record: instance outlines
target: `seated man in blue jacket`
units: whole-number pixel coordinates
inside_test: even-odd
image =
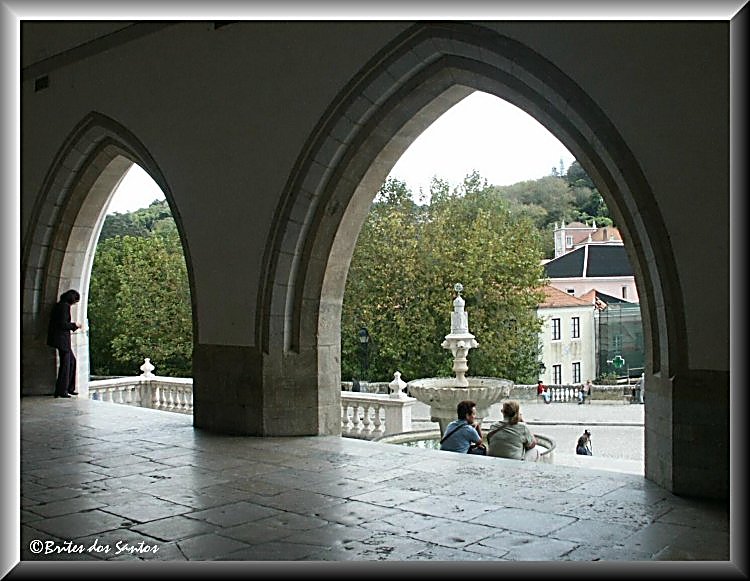
[[[481,430],[479,424],[476,420],[476,403],[467,399],[458,403],[457,408],[457,419],[448,424],[440,446],[441,450],[463,453],[467,453],[472,444],[478,445],[482,443]]]

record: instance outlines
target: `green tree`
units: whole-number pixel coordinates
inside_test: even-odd
[[[122,262],[118,267],[120,286],[116,301],[120,328],[127,329],[127,333],[120,333],[112,341],[113,358],[120,363],[138,368],[145,357],[150,357],[160,375],[178,376],[191,375],[192,339],[191,305],[185,264],[183,256],[174,252],[174,242],[160,236],[152,236],[148,238],[122,237],[123,250]]]
[[[452,189],[440,179],[433,180],[430,205],[416,207],[404,183],[391,179],[383,186],[359,237],[350,266],[342,314],[342,376],[359,377],[359,349],[356,332],[363,325],[367,327],[375,347],[370,358],[370,379],[388,379],[397,368],[407,379],[411,378],[451,374],[452,357],[440,344],[449,330],[453,284],[461,281],[467,289],[466,297],[472,329],[481,341],[480,348],[471,353],[470,374],[508,377],[517,381],[532,378],[536,370],[537,333],[540,327],[534,309],[541,298],[538,288],[541,275],[539,237],[532,222],[525,218],[512,217],[507,204],[474,172],[457,188]]]
[[[163,202],[154,202],[149,208],[124,215],[128,218],[117,222],[136,224],[135,231],[147,233],[140,236],[116,236],[99,240],[92,270],[88,307],[91,368],[94,375],[131,375],[137,372],[145,357],[150,357],[160,375],[190,376],[192,371],[192,332],[191,305],[187,272],[181,245],[174,220],[169,216],[164,216]],[[133,215],[140,215],[139,219],[133,219]]]
[[[89,349],[91,373],[95,375],[132,375],[139,367],[127,368],[120,365],[112,356],[112,340],[126,330],[120,328],[120,321],[117,310],[117,299],[121,283],[118,267],[122,262],[123,245],[120,236],[98,242],[89,289],[88,307]]]
[[[612,226],[613,222],[603,198],[593,182],[578,161],[574,161],[569,167],[566,176],[566,180],[572,190],[574,198],[575,219],[582,222],[589,223],[593,218],[598,226]]]
[[[361,377],[360,345],[356,334],[362,326],[366,326],[371,336],[369,363],[372,377],[381,375],[380,370],[390,368],[401,359],[401,344],[390,339],[395,336],[414,334],[416,340],[422,331],[422,321],[414,318],[420,314],[413,303],[415,299],[412,288],[417,284],[417,255],[418,227],[421,212],[413,201],[404,183],[397,180],[389,180],[380,191],[360,234],[348,277],[342,317],[342,372],[345,377]]]
[[[154,200],[147,208],[143,208],[127,213],[114,213],[106,216],[99,238],[100,242],[116,236],[125,236],[146,237],[158,230],[159,224],[164,222],[175,225],[168,204],[165,200]]]

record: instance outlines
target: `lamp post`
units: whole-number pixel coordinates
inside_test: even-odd
[[[361,377],[363,381],[367,381],[367,374],[369,363],[368,359],[369,353],[369,339],[370,339],[368,330],[363,326],[358,333],[358,338],[360,343],[361,353]]]
[[[543,377],[546,371],[546,365],[542,362],[540,361],[538,364],[538,368],[539,376]]]

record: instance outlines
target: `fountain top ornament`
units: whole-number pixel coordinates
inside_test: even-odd
[[[457,282],[454,288],[457,295],[453,303],[453,311],[451,315],[451,331],[440,346],[451,351],[454,358],[453,370],[456,376],[455,387],[468,387],[468,381],[465,376],[468,369],[467,355],[470,349],[478,347],[478,344],[473,334],[468,331],[468,315],[465,311],[465,301],[460,294],[463,290],[463,285]]]
[[[453,302],[454,311],[451,315],[451,335],[461,334],[465,334],[469,333],[468,324],[468,315],[465,311],[465,301],[460,293],[465,289],[461,283],[456,283],[454,286],[454,290],[457,295]]]

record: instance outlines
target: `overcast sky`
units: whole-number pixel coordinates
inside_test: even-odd
[[[565,169],[575,160],[571,153],[536,120],[513,105],[489,94],[476,92],[450,109],[417,138],[393,168],[391,176],[404,181],[417,196],[421,187],[427,193],[432,177],[436,175],[454,185],[460,184],[465,176],[475,169],[493,185],[508,185],[525,180],[536,179],[550,174],[552,167],[559,167],[561,159]],[[111,202],[108,213],[132,211],[147,206],[156,199],[165,198],[159,188],[140,167],[134,166],[123,179]]]

